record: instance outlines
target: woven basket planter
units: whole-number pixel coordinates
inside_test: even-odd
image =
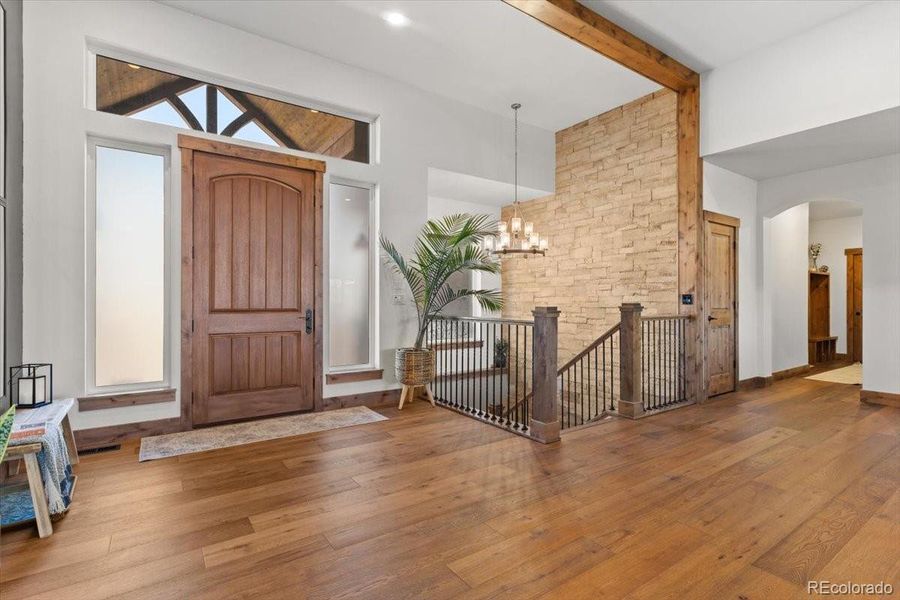
[[[398,348],[395,353],[395,376],[400,383],[407,386],[422,386],[428,384],[434,379],[435,371],[435,353],[433,349]]]

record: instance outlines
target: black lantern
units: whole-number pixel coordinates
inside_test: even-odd
[[[10,367],[10,374],[9,383],[12,402],[19,408],[34,408],[48,404],[52,402],[52,364],[46,363],[30,363],[21,365]]]

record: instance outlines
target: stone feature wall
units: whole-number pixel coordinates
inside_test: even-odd
[[[520,215],[533,222],[537,231],[549,238],[550,248],[545,257],[510,257],[503,259],[502,284],[506,304],[504,317],[530,318],[534,306],[558,306],[560,310],[560,364],[568,360],[619,320],[619,305],[624,302],[639,302],[645,306],[644,315],[674,315],[677,311],[677,230],[676,93],[664,89],[556,133],[556,194],[520,204]],[[506,220],[512,215],[512,206],[503,207],[502,216]]]

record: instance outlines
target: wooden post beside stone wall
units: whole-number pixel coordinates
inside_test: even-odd
[[[555,307],[536,307],[532,312],[534,318],[533,395],[533,406],[529,427],[532,438],[543,443],[550,443],[560,440],[559,403],[557,391],[558,353],[558,322],[560,311]]]
[[[622,416],[630,418],[640,417],[643,413],[642,390],[641,349],[641,315],[643,308],[640,303],[625,303],[620,306],[621,319],[619,332],[620,336],[620,399],[618,405],[618,413]]]

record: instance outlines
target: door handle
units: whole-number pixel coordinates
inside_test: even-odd
[[[709,321],[717,320],[717,318],[711,315],[710,314],[707,318],[708,322]]]
[[[313,313],[312,309],[307,309],[305,313],[305,334],[311,334],[313,330]]]

